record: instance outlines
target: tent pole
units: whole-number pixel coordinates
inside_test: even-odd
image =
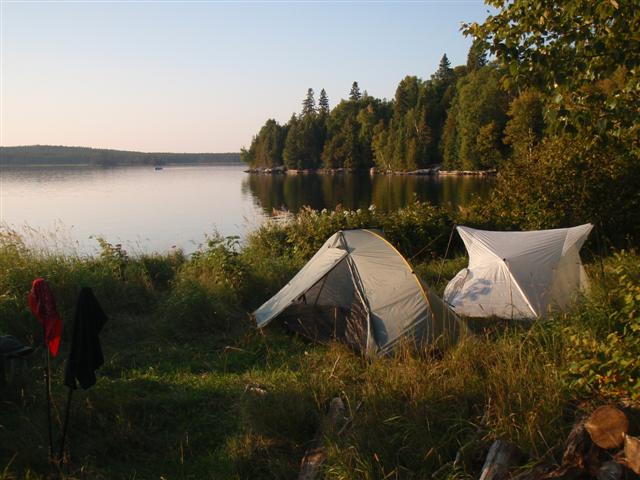
[[[596,239],[598,250],[599,261],[601,273],[601,281],[603,290],[608,304],[610,301],[608,291],[606,284],[604,264],[603,261],[604,255],[604,251],[603,244],[601,236],[601,231],[602,221],[600,220],[596,230]]]
[[[51,375],[50,364],[50,358],[46,335],[46,329],[43,323],[42,333],[43,331],[43,340],[45,360],[44,372],[46,393],[47,411],[49,446],[49,461],[52,462],[54,458],[53,453],[53,438],[52,427],[51,404],[50,373]]]
[[[452,226],[452,227],[448,242],[444,257],[443,257],[439,274],[436,283],[436,285],[438,285],[444,268],[444,264],[447,257],[450,246],[456,226],[455,222]]]
[[[65,417],[63,426],[61,442],[58,457],[58,462],[62,464],[64,453],[64,448],[67,431],[69,420],[71,400],[72,400],[73,389],[69,388],[65,413]]]
[[[365,307],[367,312],[367,336],[365,348],[365,356],[368,356],[369,352],[369,348],[371,331],[371,308],[365,295],[364,291],[364,287],[362,285],[360,277],[355,265],[352,265],[352,260],[350,256],[347,256],[346,259],[351,275],[352,280],[354,284],[355,289],[362,303]]]

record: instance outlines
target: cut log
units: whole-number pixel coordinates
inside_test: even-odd
[[[627,435],[625,435],[624,444],[624,452],[626,461],[628,468],[632,470],[636,474],[640,475],[640,438]]]
[[[321,472],[321,467],[327,457],[326,449],[323,444],[324,437],[336,430],[340,422],[344,421],[345,417],[345,408],[344,403],[341,398],[336,397],[331,400],[327,417],[316,433],[312,445],[306,452],[302,460],[298,480],[314,480],[318,478]]]
[[[597,480],[621,480],[623,473],[623,466],[618,463],[614,461],[608,461],[603,463],[598,472],[596,476]]]
[[[487,456],[481,473],[480,480],[502,480],[507,478],[510,468],[516,464],[520,456],[520,452],[516,446],[508,442],[501,440],[496,440],[492,445]]]
[[[610,449],[622,447],[624,440],[624,436],[628,430],[629,424],[627,417],[621,410],[612,405],[606,405],[596,409],[589,417],[585,423],[585,427],[594,443],[604,449]]]

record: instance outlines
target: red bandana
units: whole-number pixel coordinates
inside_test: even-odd
[[[60,343],[62,327],[62,321],[60,316],[57,311],[55,299],[48,283],[43,278],[36,278],[32,284],[32,289],[29,294],[28,298],[30,309],[44,327],[45,339],[48,345],[51,355],[55,357],[58,352]]]

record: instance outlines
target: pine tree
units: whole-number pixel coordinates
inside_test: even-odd
[[[316,108],[314,96],[314,92],[312,88],[308,88],[307,95],[302,104],[303,105],[302,114],[301,116],[304,117],[312,115],[316,112]]]
[[[328,115],[330,111],[329,101],[326,93],[325,88],[321,89],[318,105],[319,107],[318,109],[320,114],[323,115]]]
[[[432,77],[433,81],[440,81],[442,82],[451,80],[455,76],[452,67],[451,69],[451,64],[446,54],[446,52],[441,59],[438,69]]]
[[[350,101],[357,101],[361,99],[361,95],[359,87],[357,82],[355,81],[354,81],[351,88],[349,96]]]
[[[467,58],[467,68],[468,72],[480,69],[487,64],[487,58],[486,54],[485,45],[481,40],[475,39],[472,44],[469,50]]]

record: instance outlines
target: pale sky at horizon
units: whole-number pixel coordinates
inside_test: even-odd
[[[406,74],[428,78],[435,70],[444,52],[454,65],[464,64],[471,41],[460,33],[461,22],[484,20],[488,9],[480,0],[405,2],[103,2],[9,2],[0,0],[0,146],[42,144],[84,146],[144,151],[199,152],[237,151],[246,145],[268,117],[285,123],[293,112],[299,112],[308,87],[326,90],[332,107],[347,95],[354,80],[373,97],[392,98],[398,83]]]

